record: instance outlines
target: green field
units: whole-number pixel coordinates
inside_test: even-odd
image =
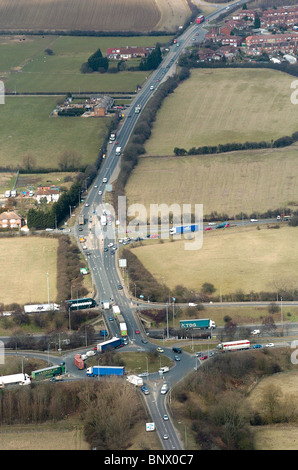
[[[91,119],[64,117],[49,117],[51,112],[56,107],[56,97],[17,97],[6,97],[5,104],[1,106],[0,121],[0,166],[8,166],[15,167],[22,164],[23,158],[27,155],[33,156],[37,167],[52,168],[57,168],[59,159],[64,152],[74,152],[79,155],[81,163],[86,164],[94,162],[106,134],[110,119],[106,118]]]
[[[149,214],[150,204],[193,204],[203,204],[204,216],[214,211],[231,216],[244,212],[248,215],[256,211],[261,213],[271,209],[276,209],[289,206],[293,203],[298,203],[298,167],[297,154],[298,144],[281,149],[272,149],[234,152],[205,156],[169,157],[141,157],[138,164],[129,179],[125,189],[129,204],[139,203],[145,205]]]
[[[6,92],[66,92],[107,92],[111,91],[126,92],[134,92],[137,86],[143,83],[148,72],[134,72],[124,71],[120,73],[92,74],[81,74],[80,68],[90,55],[100,48],[104,56],[108,47],[141,46],[155,46],[157,42],[162,43],[168,43],[170,36],[145,37],[89,37],[27,36],[25,40],[13,36],[0,39],[0,78],[5,81]],[[45,53],[45,49],[53,50],[53,56]],[[117,61],[109,63],[111,68],[117,67]]]
[[[132,251],[159,282],[171,288],[180,284],[199,293],[203,283],[208,282],[213,284],[216,289],[215,295],[234,293],[240,289],[245,293],[265,291],[276,292],[284,288],[292,288],[295,284],[298,271],[297,229],[285,226],[277,230],[267,228],[267,225],[260,225],[260,231],[256,226],[240,227],[232,227],[222,230],[214,230],[204,233],[202,249],[196,250],[185,250],[185,244],[191,244],[192,240],[177,240],[173,242],[156,243],[135,248]]]
[[[175,147],[188,149],[205,145],[215,145],[236,142],[257,141],[269,141],[285,135],[289,135],[298,130],[298,120],[297,107],[290,102],[292,77],[284,73],[272,70],[240,69],[205,69],[201,70],[191,70],[191,77],[183,82],[170,96],[165,99],[162,107],[158,113],[151,137],[146,143],[145,147],[147,155],[171,155]]]
[[[0,238],[0,245],[1,259],[3,268],[0,274],[1,296],[1,303],[8,304],[15,302],[20,304],[41,303],[48,303],[48,297],[47,272],[49,276],[49,290],[50,302],[55,302],[57,294],[57,255],[58,239],[35,237],[14,237],[12,238]]]

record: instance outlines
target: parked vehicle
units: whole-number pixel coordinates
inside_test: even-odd
[[[132,384],[136,386],[143,386],[143,381],[142,377],[140,377],[136,375],[128,375],[127,377],[127,381]]]
[[[226,351],[230,351],[243,350],[250,349],[250,341],[246,340],[239,340],[237,341],[227,342],[218,344],[216,347],[217,350]]]
[[[171,229],[170,230],[170,235],[187,233],[192,232],[198,231],[199,229],[199,225],[195,224],[191,225],[186,225],[184,226],[174,227]]]
[[[191,329],[207,329],[216,328],[216,325],[214,321],[210,319],[191,319],[189,320],[180,320],[179,325],[180,323],[180,328]]]
[[[124,376],[124,367],[120,366],[94,366],[87,369],[86,372],[87,377],[106,376]]]
[[[116,132],[112,132],[110,136],[110,141],[115,141],[116,137]]]

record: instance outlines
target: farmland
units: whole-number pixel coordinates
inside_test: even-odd
[[[184,204],[203,204],[204,216],[216,210],[218,214],[227,214],[232,217],[242,212],[250,214],[257,210],[261,213],[271,209],[277,209],[298,202],[298,186],[297,175],[298,165],[296,156],[298,147],[296,144],[282,149],[265,149],[234,152],[204,156],[202,155],[182,157],[141,157],[137,166],[130,177],[126,186],[126,194],[129,204],[139,203],[145,205],[149,212],[149,204],[159,204],[164,203],[170,205],[174,203]]]
[[[185,243],[191,244],[192,240],[177,240],[173,242],[158,243],[134,248],[133,252],[160,283],[172,288],[178,284],[182,284],[190,289],[199,291],[203,283],[208,282],[213,284],[216,289],[216,295],[234,293],[241,290],[245,293],[265,291],[276,292],[281,287],[294,287],[297,274],[297,232],[295,228],[285,226],[277,230],[269,230],[266,225],[259,225],[259,231],[255,225],[246,227],[233,227],[223,230],[214,230],[210,232],[205,232],[201,250],[185,250]]]
[[[147,142],[145,147],[147,155],[172,155],[174,147],[189,149],[205,145],[215,145],[234,142],[259,141],[270,141],[285,135],[289,135],[298,130],[298,119],[296,108],[290,101],[292,77],[281,72],[269,70],[237,69],[218,69],[208,70],[191,70],[191,77],[178,87],[164,102],[159,112],[150,138]]]
[[[107,127],[110,119],[59,118],[49,118],[50,114],[55,107],[56,103],[56,97],[17,97],[6,97],[6,102],[2,109],[6,111],[0,114],[0,165],[5,166],[9,165],[14,168],[21,165],[25,156],[29,154],[33,157],[36,167],[51,168],[57,168],[60,157],[66,152],[74,152],[83,164],[94,162],[97,156],[97,152],[107,131]]]
[[[1,302],[5,304],[16,302],[20,304],[31,303],[40,303],[47,302],[48,298],[47,283],[47,272],[49,275],[49,287],[50,301],[55,301],[57,293],[56,283],[57,275],[57,256],[58,240],[54,239],[38,237],[14,237],[12,238],[0,238],[0,247],[2,264],[5,268],[1,270],[0,278],[1,290]]]
[[[172,29],[183,23],[190,12],[186,2],[182,0],[172,0],[171,4],[165,0],[142,0],[142,2],[134,0],[51,0],[44,2],[37,0],[2,0],[0,6],[0,29],[16,31],[40,31],[70,30],[91,31],[133,31],[144,32],[156,30]]]
[[[88,92],[134,92],[138,84],[142,84],[147,73],[138,71],[131,72],[125,70],[120,73],[92,74],[84,74],[80,72],[81,65],[87,60],[90,55],[100,48],[104,56],[108,47],[143,46],[155,46],[157,42],[166,43],[170,40],[171,36],[113,37],[99,37],[41,36],[8,36],[0,38],[0,76],[5,84],[6,91],[20,93],[29,92],[33,93],[42,92],[73,92],[77,93]],[[51,56],[45,53],[45,49],[50,49],[52,52]],[[111,60],[110,67],[114,65]]]

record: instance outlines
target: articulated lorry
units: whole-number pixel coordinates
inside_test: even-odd
[[[189,320],[180,320],[179,325],[180,323],[180,328],[191,329],[207,329],[216,328],[216,325],[214,321],[210,319],[191,319]]]
[[[170,231],[170,235],[180,234],[194,232],[199,230],[199,225],[197,224],[192,224],[190,225],[181,226],[171,228]]]
[[[3,376],[0,376],[0,388],[4,388],[7,385],[11,385],[15,384],[22,385],[26,385],[31,383],[31,380],[28,374],[20,373],[19,374],[15,374]]]
[[[216,349],[220,351],[233,351],[250,349],[250,341],[246,340],[240,340],[236,341],[228,342],[221,343],[216,346]]]
[[[97,344],[97,351],[100,353],[102,353],[106,351],[114,349],[121,346],[122,344],[122,339],[120,338],[114,337],[111,339]]]
[[[124,376],[124,367],[120,366],[92,366],[94,367],[87,368],[86,373],[87,377],[106,376]]]

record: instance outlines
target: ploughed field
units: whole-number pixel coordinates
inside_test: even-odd
[[[184,23],[185,19],[190,12],[186,2],[182,0],[156,0],[50,0],[46,1],[34,0],[0,0],[0,29],[18,31],[36,31],[40,30],[47,31],[63,30],[100,31],[133,31],[146,32],[154,30],[166,30]]]

